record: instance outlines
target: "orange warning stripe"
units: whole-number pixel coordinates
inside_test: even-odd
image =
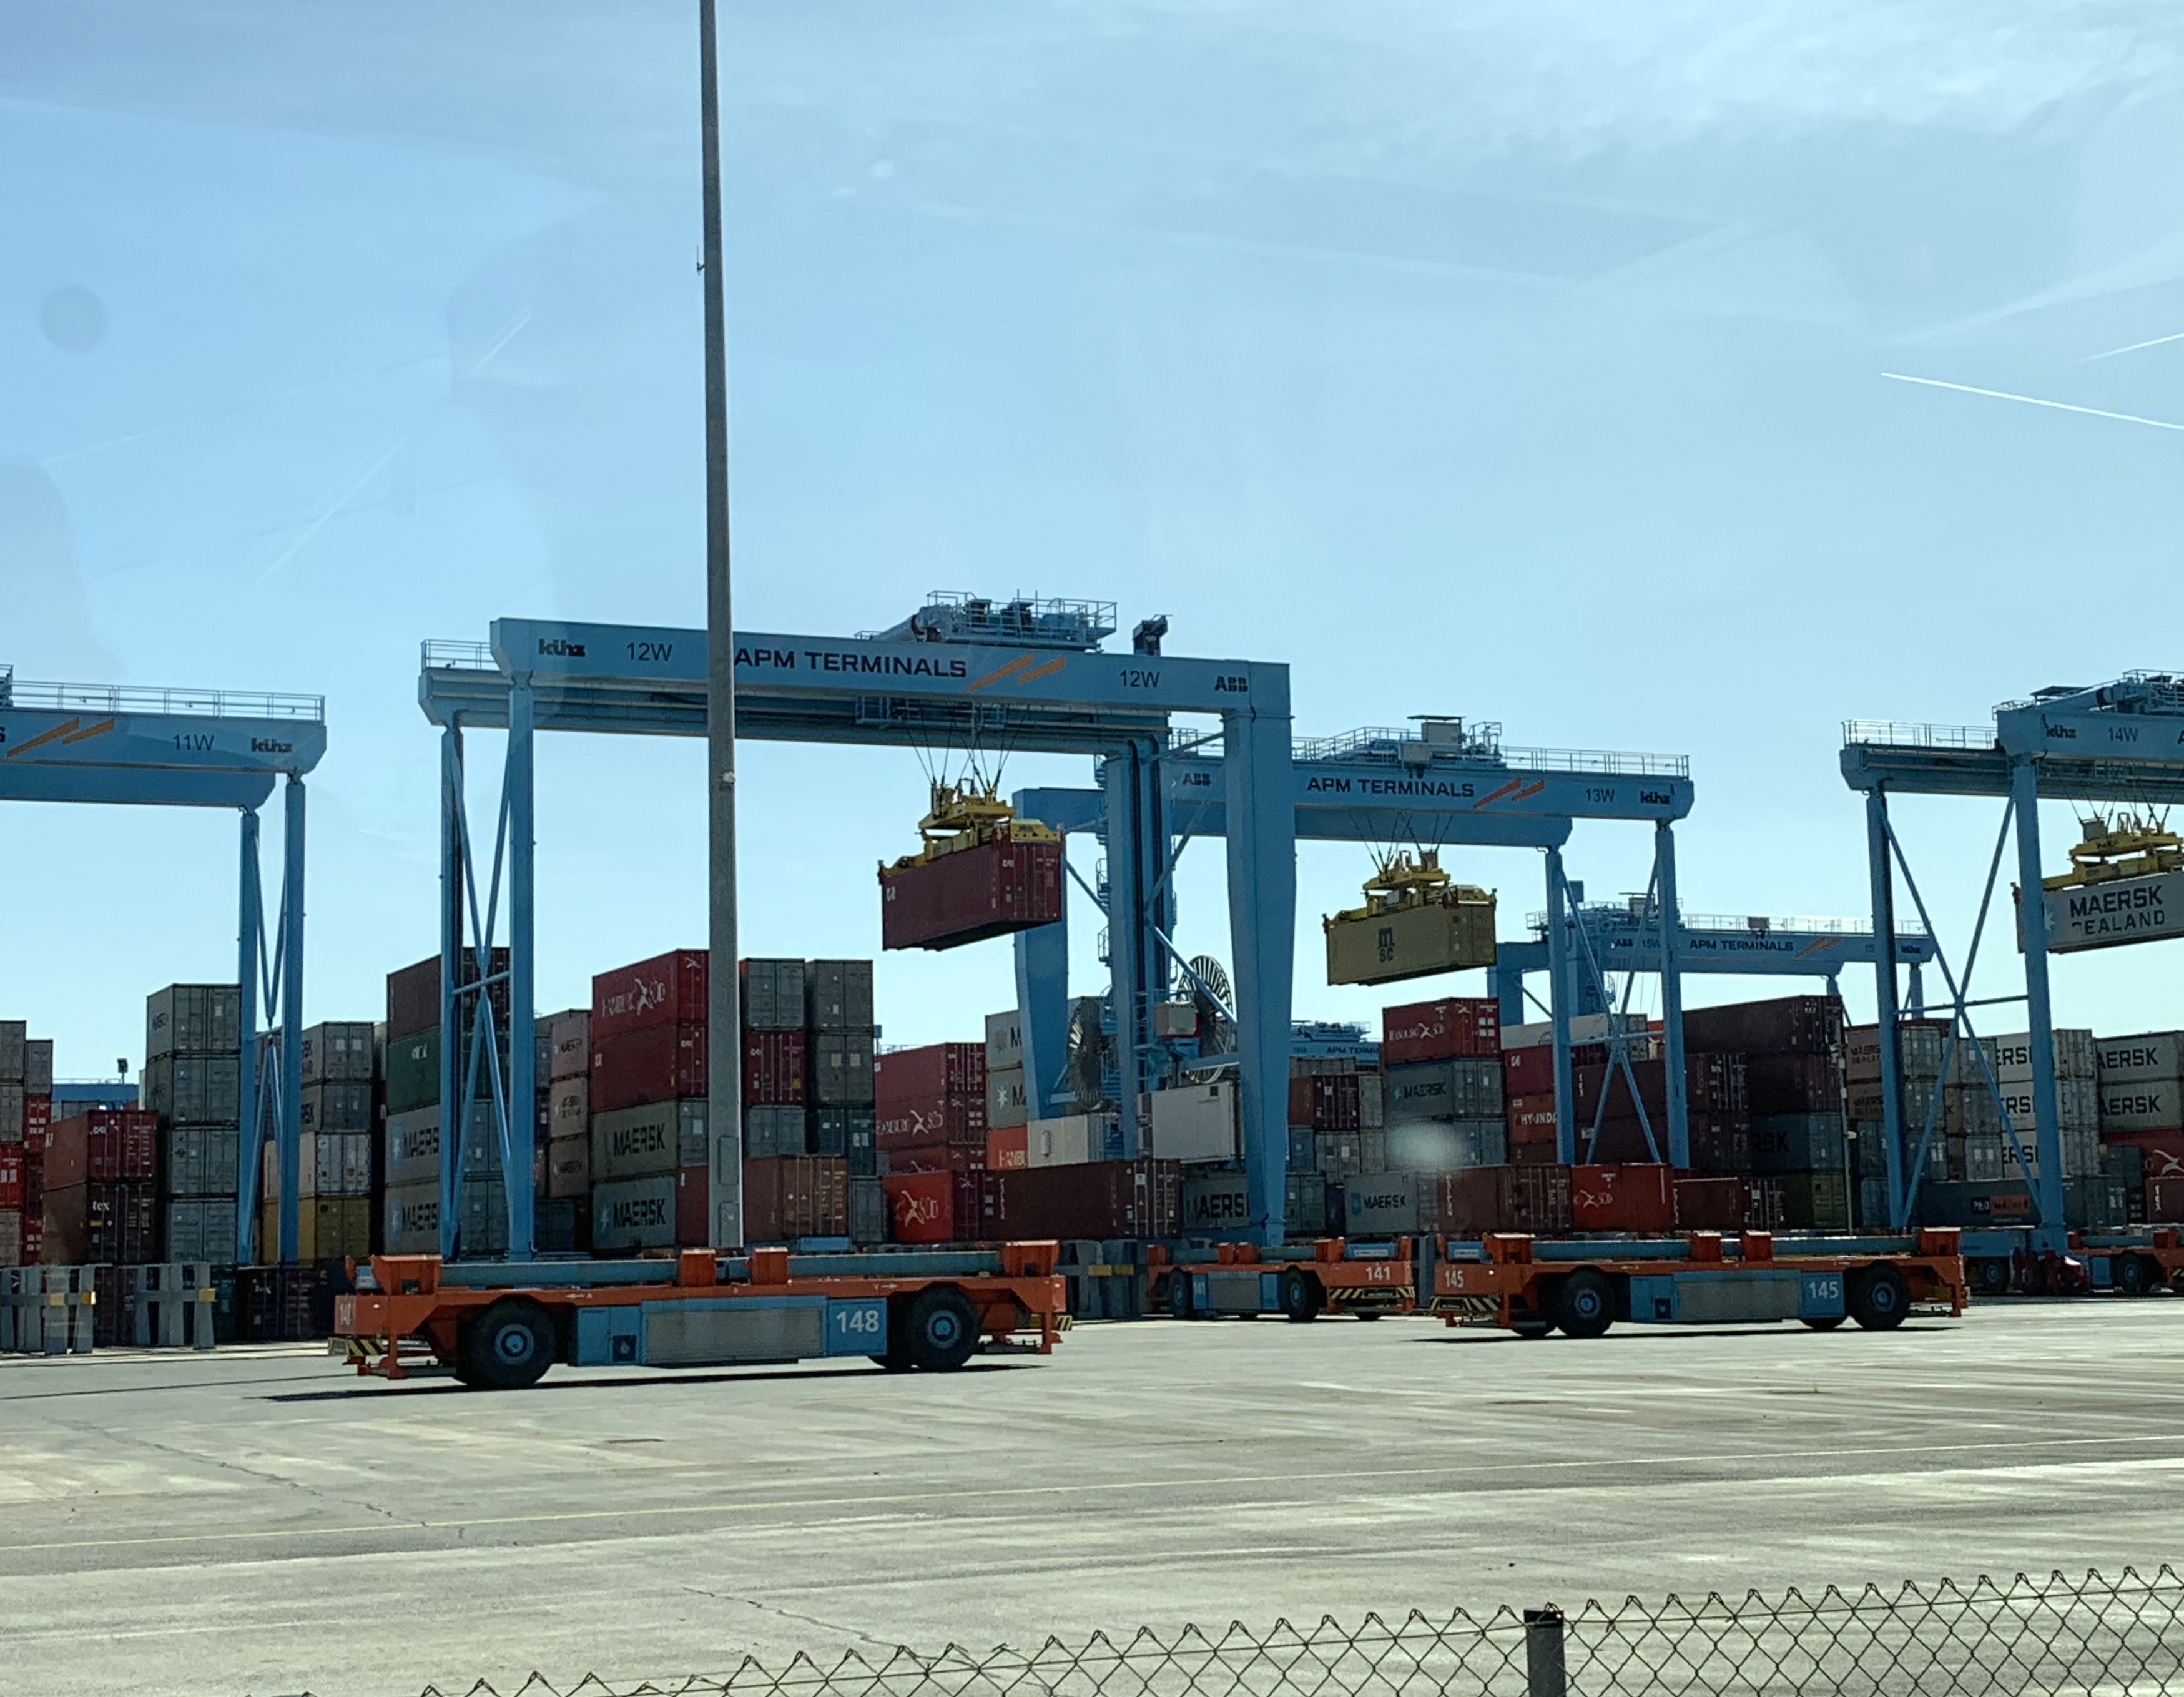
[[[51,742],[69,737],[79,729],[81,722],[77,717],[71,719],[8,750],[6,758],[11,759]]]

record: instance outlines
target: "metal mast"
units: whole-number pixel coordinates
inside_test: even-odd
[[[701,95],[706,511],[709,843],[708,1130],[711,1148],[709,1215],[711,1242],[716,1247],[738,1247],[742,1239],[738,907],[736,870],[734,643],[731,595],[724,294],[715,0],[699,0]]]

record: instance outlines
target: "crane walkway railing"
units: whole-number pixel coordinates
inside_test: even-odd
[[[324,721],[325,697],[315,695],[127,685],[107,685],[16,680],[12,667],[0,667],[0,708],[118,715],[132,714],[171,716]]]

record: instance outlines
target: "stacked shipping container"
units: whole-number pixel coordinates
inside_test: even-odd
[[[437,1253],[441,1244],[440,1195],[443,1141],[460,1128],[443,1126],[441,1104],[441,969],[437,954],[389,975],[384,1054],[384,1118],[380,1138],[381,1247],[391,1253]],[[493,1093],[488,1069],[481,1065],[474,1086],[458,1195],[458,1251],[477,1256],[506,1252],[507,1215],[500,1141],[491,1132]],[[508,1078],[507,951],[499,949],[491,957],[493,1024],[501,1078]],[[458,1077],[468,1065],[476,1025],[477,996],[464,995]],[[461,956],[464,982],[476,982],[476,959],[467,952]]]
[[[43,1153],[51,1113],[53,1049],[51,1040],[30,1038],[25,1021],[0,1021],[0,1266],[37,1263],[42,1255]]]
[[[705,950],[677,950],[595,976],[588,1027],[592,1248],[597,1254],[655,1250],[706,1244],[710,1146],[708,1123],[708,960]],[[747,1045],[744,1061],[748,1081],[757,1070]]]
[[[240,988],[230,984],[175,984],[148,998],[142,1106],[157,1117],[159,1260],[233,1264],[237,1244],[241,1104],[238,1057],[242,1034]]]

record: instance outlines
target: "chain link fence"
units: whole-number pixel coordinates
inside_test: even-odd
[[[1653,1694],[1758,1697],[2018,1697],[2018,1694],[2184,1694],[2184,1583],[2165,1564],[2149,1577],[2127,1568],[2120,1576],[1907,1583],[1897,1589],[1683,1599],[1494,1612],[1339,1623],[1152,1630],[1070,1644],[1052,1638],[1034,1650],[850,1652],[827,1662],[801,1655],[777,1670],[748,1658],[727,1673],[616,1683],[593,1676],[558,1685],[537,1674],[510,1693],[481,1682],[460,1690],[429,1688],[422,1697],[1653,1697]]]

